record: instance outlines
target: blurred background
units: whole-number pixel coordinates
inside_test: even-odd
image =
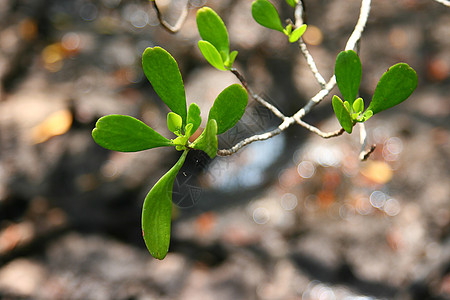
[[[389,66],[401,61],[410,64],[419,74],[419,87],[406,102],[367,121],[368,141],[378,146],[367,162],[358,161],[360,149],[358,130],[327,141],[296,125],[275,138],[249,145],[233,156],[208,159],[202,152],[191,152],[174,185],[173,229],[170,252],[163,261],[154,260],[145,248],[140,229],[141,204],[149,188],[179,159],[179,151],[160,148],[138,153],[115,153],[96,146],[89,134],[100,116],[117,113],[135,116],[166,136],[172,138],[166,127],[167,108],[144,77],[140,62],[144,48],[159,45],[168,50],[178,62],[185,82],[188,103],[197,102],[205,115],[220,90],[237,81],[231,73],[217,71],[205,62],[196,45],[199,37],[195,24],[195,11],[205,4],[216,10],[227,25],[232,49],[240,51],[235,66],[243,73],[252,88],[287,115],[292,115],[320,90],[297,46],[289,43],[282,34],[259,26],[251,17],[251,0],[191,0],[185,26],[174,36],[161,27],[149,1],[140,0],[0,0],[0,299],[303,299],[307,300],[372,299],[450,299],[450,198],[449,171],[450,9],[431,0],[373,1],[371,14],[360,45],[363,75],[360,93],[367,105],[379,79]],[[335,56],[342,50],[358,18],[360,1],[306,1],[309,28],[303,37],[326,80],[333,74]],[[227,148],[246,137],[276,128],[281,121],[251,99],[245,115],[236,127],[221,136],[219,148]],[[326,132],[339,129],[329,96],[304,119]],[[157,1],[166,20],[174,25],[186,4],[186,0]],[[283,1],[273,1],[284,18],[293,17],[289,6]]]

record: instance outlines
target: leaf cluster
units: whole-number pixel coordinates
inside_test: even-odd
[[[339,122],[346,132],[351,133],[354,125],[358,122],[365,122],[375,114],[399,104],[408,98],[416,88],[418,83],[418,78],[416,73],[407,63],[399,63],[392,66],[383,74],[376,87],[372,99],[368,108],[364,112],[364,102],[362,98],[357,98],[362,75],[362,71],[361,62],[356,52],[352,50],[340,52],[336,58],[335,69],[336,82],[344,100],[335,94],[332,99],[332,105],[336,116]]]
[[[183,153],[178,161],[154,186],[145,198],[142,213],[142,227],[144,240],[152,256],[159,259],[163,259],[167,253],[170,240],[171,206],[171,197],[174,179],[184,162],[188,151],[193,149],[205,151],[212,159],[216,156],[218,145],[217,135],[225,132],[234,126],[242,116],[247,105],[248,97],[246,90],[240,84],[233,84],[224,89],[216,98],[209,112],[206,128],[192,143],[188,141],[201,125],[201,112],[199,106],[192,102],[187,110],[184,84],[176,61],[167,51],[159,47],[145,49],[142,58],[142,62],[144,73],[161,99],[171,110],[167,116],[167,127],[176,137],[172,139],[166,138],[141,121],[129,116],[119,115],[108,115],[99,119],[92,133],[93,138],[97,144],[110,150],[126,152],[140,151],[158,147],[172,146]]]

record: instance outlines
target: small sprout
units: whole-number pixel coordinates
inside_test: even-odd
[[[196,20],[199,33],[202,39],[198,44],[200,51],[207,61],[214,67],[220,70],[230,70],[238,52],[234,51],[230,54],[228,33],[225,24],[217,13],[209,7],[204,7],[198,10]]]
[[[209,119],[206,127],[200,136],[191,144],[191,148],[204,151],[212,160],[217,154],[218,145],[217,132],[217,123],[215,119]]]
[[[352,107],[355,114],[359,115],[363,112],[364,108],[364,102],[362,98],[357,98],[353,103]]]
[[[289,42],[293,43],[294,42],[298,41],[302,35],[303,35],[306,30],[307,26],[308,25],[304,24],[303,25],[297,28],[291,33],[287,36],[289,36]]]
[[[182,118],[178,114],[171,112],[169,112],[167,116],[167,125],[169,130],[178,136],[182,135],[181,129],[182,127]]]
[[[338,96],[334,95],[332,99],[332,105],[336,116],[339,122],[344,129],[344,130],[350,134],[352,131],[353,125],[354,125],[349,111],[345,105],[344,104],[344,103]]]

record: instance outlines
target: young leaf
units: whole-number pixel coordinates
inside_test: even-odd
[[[217,132],[217,122],[213,119],[209,119],[206,127],[202,133],[191,145],[192,148],[195,149],[204,151],[210,158],[214,158],[217,154],[218,145]]]
[[[224,66],[224,63],[222,58],[220,54],[216,48],[209,42],[207,41],[201,40],[198,42],[198,46],[202,54],[209,63],[214,67],[220,70],[226,71],[227,70]]]
[[[208,120],[213,119],[217,120],[217,134],[223,133],[234,126],[241,118],[244,112],[247,105],[248,100],[248,96],[246,91],[241,85],[237,84],[233,84],[226,88],[219,94],[209,112]]]
[[[215,11],[208,7],[203,7],[197,11],[197,18],[196,16],[197,25],[201,38],[214,46],[220,54],[222,58],[222,62],[228,60],[229,52],[229,40],[227,30],[224,23],[220,17]]]
[[[334,95],[332,99],[332,105],[336,116],[339,122],[344,129],[344,130],[350,134],[352,132],[353,124],[352,119],[349,112],[346,107],[345,107],[343,102],[338,96]]]
[[[257,0],[252,3],[252,15],[255,21],[261,25],[265,27],[279,31],[284,33],[284,29],[283,27],[278,13],[274,5],[267,0]]]
[[[157,147],[168,146],[173,146],[172,142],[168,139],[164,137],[148,126],[141,121],[129,116],[121,115],[107,115],[98,120],[95,127],[92,132],[92,137],[97,144],[109,150],[125,152],[131,152],[140,151]]]
[[[230,69],[232,66],[235,60],[238,53],[238,51],[232,51],[229,56],[228,62],[227,60],[224,64],[227,69]]]
[[[360,122],[364,122],[368,120],[369,118],[373,116],[373,114],[372,110],[367,109],[362,115],[357,118],[357,121]]]
[[[407,63],[398,63],[387,70],[382,76],[376,87],[373,97],[368,109],[372,110],[374,114],[394,106],[404,101],[410,96],[417,86],[418,82],[418,78],[416,73]]]
[[[200,109],[198,105],[194,103],[192,103],[189,107],[188,111],[187,120],[187,124],[192,124],[191,134],[195,133],[196,129],[197,130],[201,123]],[[191,136],[187,134],[187,130],[185,131],[187,136],[189,137]]]
[[[173,112],[169,112],[167,116],[167,125],[169,130],[177,135],[181,135],[182,121],[182,117],[177,114]]]
[[[145,198],[142,211],[142,232],[145,243],[152,256],[158,259],[162,260],[167,254],[170,242],[171,215],[172,205],[172,192],[174,181],[185,160],[188,151],[186,149],[183,153],[176,164],[154,185]]]
[[[186,116],[187,112],[185,91],[181,75],[177,64],[174,58],[165,50],[159,47],[155,47],[153,48],[147,48],[144,52],[142,58],[143,69],[146,76],[159,96],[173,112],[181,116],[184,124],[186,124]]]
[[[291,7],[295,8],[296,4],[297,4],[298,0],[286,0],[286,1]]]
[[[359,115],[364,109],[364,102],[362,98],[358,98],[358,100],[357,98],[353,104],[353,109],[354,113],[358,114]]]
[[[361,63],[359,58],[355,51],[351,50],[343,51],[339,53],[336,59],[335,68],[335,74],[338,87],[344,99],[352,105],[357,96],[361,80],[362,71],[361,67]]]
[[[293,43],[294,42],[298,41],[303,34],[306,30],[307,26],[308,25],[304,24],[303,25],[295,29],[289,36],[289,42]]]

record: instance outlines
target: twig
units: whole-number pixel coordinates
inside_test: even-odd
[[[163,19],[163,17],[157,5],[155,0],[151,0],[152,3],[157,15],[157,17],[160,23],[163,27],[164,28],[171,33],[175,33],[179,31],[184,23],[186,19],[188,12],[188,10],[189,0],[186,5],[183,9],[180,16],[177,21],[175,25],[173,25],[173,26]]]
[[[333,132],[324,132],[319,129],[316,127],[309,124],[305,122],[300,119],[295,120],[297,123],[307,129],[325,139],[334,137],[342,135],[345,131],[343,128],[340,128],[340,129]]]
[[[235,75],[250,95],[253,99],[268,109],[276,116],[282,120],[286,120],[286,116],[274,106],[255,93],[253,91],[249,86],[243,75],[239,73],[239,72],[236,68],[232,68],[230,71]]]
[[[313,58],[309,52],[305,43],[301,37],[298,41],[298,44],[300,48],[301,52],[305,58],[308,65],[311,70],[317,81],[320,85],[322,89],[325,88],[326,82],[325,80],[318,70],[318,69]]]
[[[376,145],[374,144],[372,144],[370,148],[367,150],[361,152],[359,158],[362,161],[366,161],[369,157],[375,150],[376,149]]]
[[[233,154],[245,146],[256,141],[259,141],[266,140],[275,136],[279,134],[285,130],[291,125],[295,122],[292,118],[286,118],[277,128],[271,131],[262,134],[254,135],[245,139],[241,141],[231,148],[229,149],[224,149],[218,150],[217,155],[222,156],[228,156]]]
[[[450,1],[448,0],[435,0],[435,1],[444,5],[448,7],[450,7]]]
[[[284,116],[279,110],[256,94],[249,88],[247,83],[241,74],[236,69],[232,69],[233,74],[238,78],[249,93],[254,99],[266,107],[284,121],[274,130],[265,133],[252,136],[245,139],[229,149],[224,149],[218,150],[217,154],[221,156],[226,156],[235,153],[243,147],[253,142],[258,141],[265,140],[279,134],[288,128],[293,124],[296,123],[317,134],[326,138],[341,135],[344,131],[342,128],[336,132],[324,133],[317,128],[301,120],[304,116],[310,112],[312,108],[321,102],[330,92],[336,84],[336,80],[334,74],[330,79],[317,94],[310,99],[307,104],[294,114],[293,116],[289,117]],[[345,49],[347,50],[354,49],[360,39],[368,18],[370,12],[371,0],[362,0],[361,5],[360,14],[354,30],[348,40]],[[375,150],[373,145],[367,152],[361,152],[361,155],[366,158]],[[296,14],[296,18],[301,21],[302,15],[298,4],[297,7],[299,10]],[[323,84],[318,80],[319,84]]]
[[[371,153],[375,150],[376,146],[376,145],[373,144],[368,150],[365,150],[367,142],[367,134],[364,123],[359,123],[360,133],[360,139],[361,149],[359,157],[360,160],[363,161],[367,160]]]

